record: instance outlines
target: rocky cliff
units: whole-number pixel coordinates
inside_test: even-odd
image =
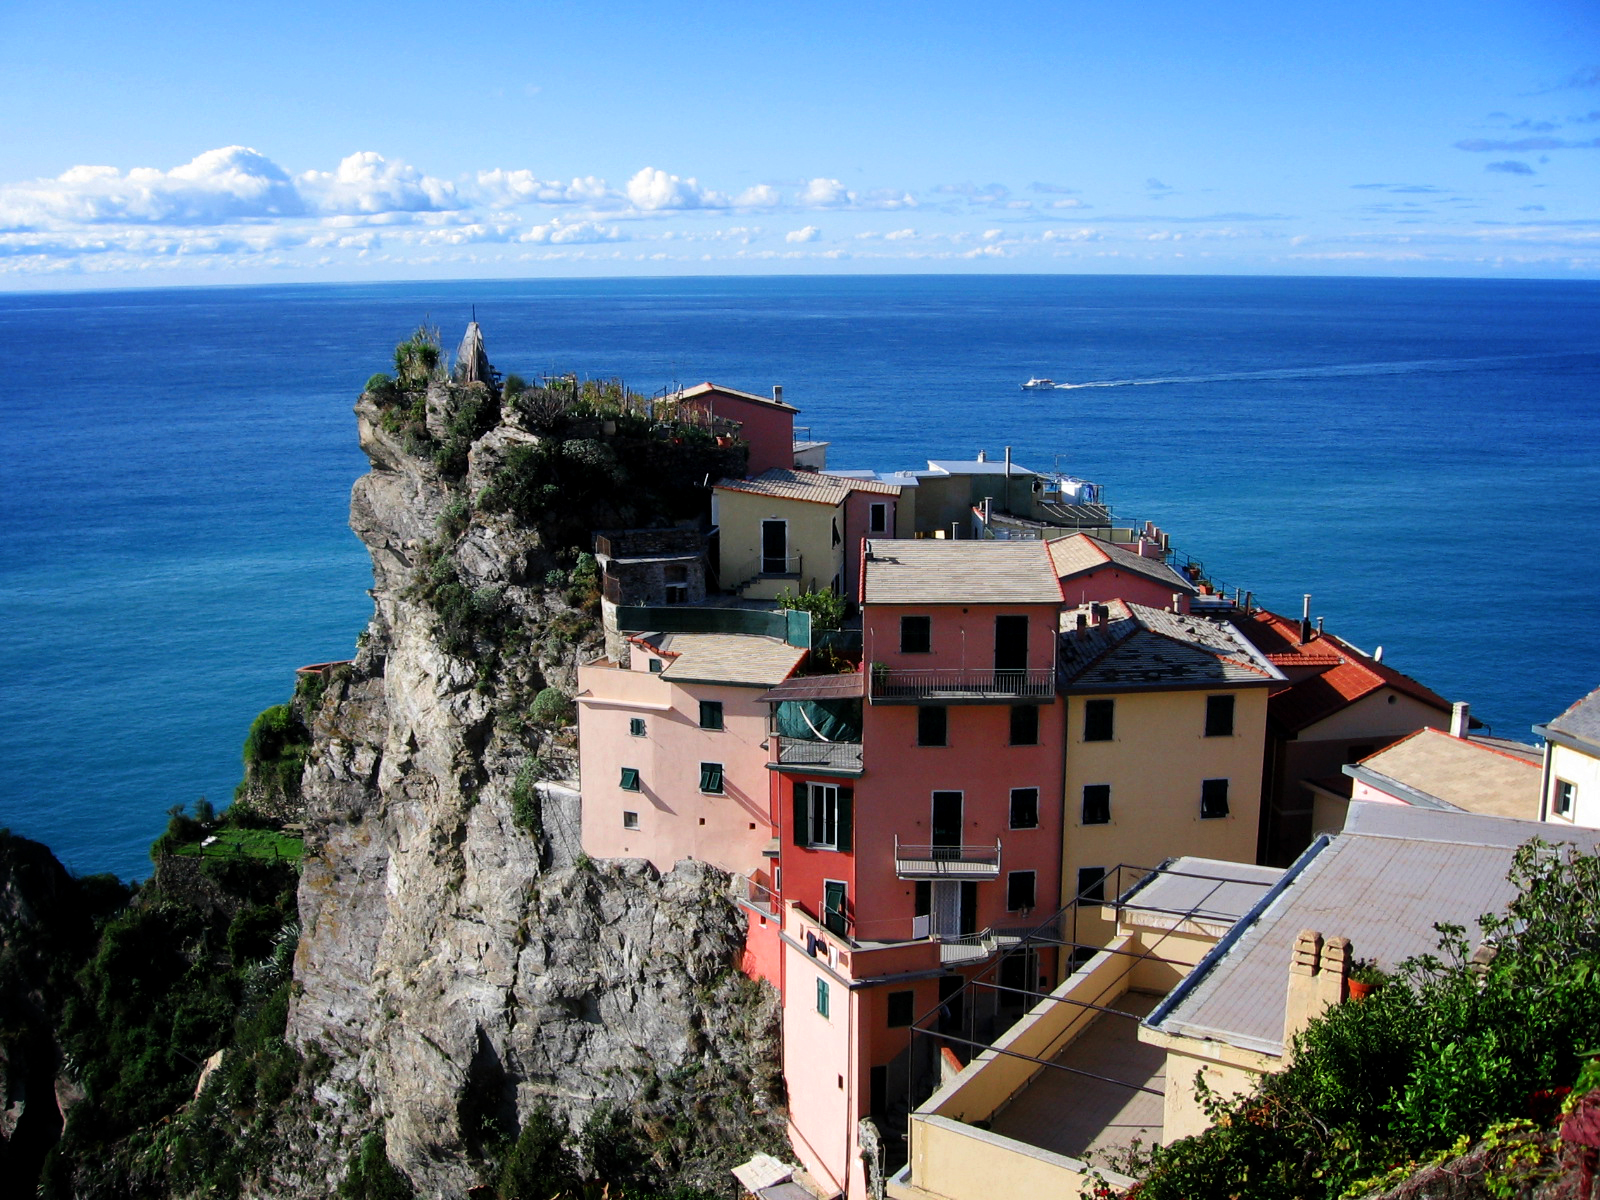
[[[315,1086],[314,1111],[263,1190],[315,1191],[335,1184],[358,1135],[380,1124],[390,1159],[422,1194],[459,1195],[486,1180],[485,1143],[514,1134],[541,1107],[578,1126],[598,1110],[623,1115],[674,1180],[721,1185],[728,1162],[748,1145],[771,1145],[779,1123],[775,997],[735,971],[743,923],[722,875],[688,862],[662,878],[640,863],[593,863],[579,854],[571,731],[554,714],[572,689],[576,653],[599,644],[589,586],[573,568],[575,548],[551,539],[586,523],[669,516],[618,510],[618,486],[638,456],[629,431],[569,404],[487,404],[482,389],[433,386],[426,409],[427,432],[395,415],[404,401],[369,392],[355,409],[371,471],[354,486],[350,523],[372,554],[374,612],[353,664],[335,674],[315,711],[302,788],[306,850],[299,895],[301,934],[286,1038],[301,1052],[330,1060]],[[545,519],[518,503],[518,488],[555,477],[561,510]],[[570,487],[572,464],[589,474]]]

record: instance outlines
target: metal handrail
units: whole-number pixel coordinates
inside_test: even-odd
[[[1054,668],[1039,667],[1008,670],[953,668],[917,669],[874,667],[870,673],[871,695],[874,699],[917,699],[950,696],[965,698],[984,698],[1051,699],[1055,693],[1056,677]]]
[[[777,747],[776,762],[781,765],[823,767],[851,770],[861,770],[863,765],[863,748],[861,742],[824,742],[775,736]]]

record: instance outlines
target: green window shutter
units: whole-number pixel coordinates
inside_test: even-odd
[[[793,823],[794,841],[797,846],[805,847],[810,845],[809,832],[809,794],[808,785],[803,782],[795,782],[793,786]]]
[[[634,791],[641,791],[640,771],[636,768],[622,767],[620,785],[623,790]]]
[[[702,763],[700,769],[700,791],[711,793],[723,793],[723,768],[721,763]]]
[[[630,735],[642,737],[647,735],[646,722],[641,718],[632,718],[630,721]]]
[[[853,788],[840,787],[838,791],[836,848],[842,852],[848,852],[853,850]]]
[[[829,987],[826,980],[819,977],[817,981],[817,991],[816,1006],[818,1014],[825,1018],[829,1017]]]

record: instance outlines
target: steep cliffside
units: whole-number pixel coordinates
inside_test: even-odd
[[[299,896],[302,931],[286,1038],[299,1050],[331,1060],[314,1094],[317,1113],[279,1169],[284,1186],[332,1185],[350,1156],[348,1140],[381,1121],[389,1157],[422,1193],[452,1195],[485,1181],[484,1144],[510,1135],[542,1106],[577,1125],[605,1104],[640,1133],[674,1178],[709,1183],[745,1145],[769,1145],[778,1134],[776,1000],[734,970],[743,923],[718,872],[687,862],[663,878],[637,863],[592,863],[578,855],[576,794],[558,778],[571,770],[571,732],[543,717],[538,693],[554,686],[571,696],[576,648],[599,642],[570,546],[548,544],[553,531],[614,517],[615,491],[570,489],[552,523],[518,513],[516,464],[543,457],[626,471],[628,459],[610,444],[617,422],[583,421],[508,404],[503,422],[478,417],[463,473],[458,454],[429,453],[464,397],[436,385],[427,409],[433,440],[408,433],[381,396],[365,395],[355,411],[372,470],[354,486],[351,524],[373,555],[375,611],[352,666],[334,677],[316,711],[302,788],[307,853]]]

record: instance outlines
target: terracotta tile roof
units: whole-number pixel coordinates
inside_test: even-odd
[[[917,605],[936,604],[1060,604],[1063,596],[1044,544],[1036,540],[1021,541],[922,539],[898,540],[869,540],[863,568],[863,598],[865,603]]]
[[[775,400],[770,396],[763,396],[706,382],[662,397],[662,402],[671,402],[694,398],[712,393],[718,393],[761,404],[795,414],[801,410],[784,402]]]
[[[758,476],[744,479],[726,478],[716,481],[715,488],[837,506],[842,503],[854,491],[899,496],[901,488],[873,481],[850,479],[823,473],[779,468],[772,468]]]
[[[1295,734],[1331,716],[1385,686],[1447,713],[1452,705],[1419,682],[1370,657],[1332,634],[1317,634],[1303,646],[1299,643],[1299,621],[1261,609],[1240,620],[1237,627],[1273,664],[1289,672],[1301,667],[1315,669],[1316,674],[1294,680],[1269,700],[1269,723],[1285,734]]]
[[[673,659],[661,673],[661,678],[678,683],[701,683],[771,687],[785,680],[807,653],[774,638],[735,634],[673,634],[663,636],[660,645],[662,655]]]
[[[1237,686],[1281,682],[1283,677],[1227,624],[1200,617],[1176,614],[1118,600],[1108,603],[1109,620],[1087,629],[1081,638],[1076,632],[1076,615],[1093,607],[1069,610],[1063,616],[1060,659],[1064,680],[1073,691],[1141,689],[1160,690],[1177,686]]]
[[[1197,589],[1163,561],[1144,557],[1125,548],[1084,533],[1048,540],[1047,545],[1058,576],[1065,580],[1109,564],[1117,568],[1149,579],[1172,590],[1188,595],[1196,595]]]
[[[1464,811],[1525,820],[1538,820],[1542,772],[1541,763],[1468,739],[1460,738],[1426,727],[1369,756],[1346,772],[1383,791],[1385,779]],[[1376,775],[1377,779],[1367,778],[1364,773]]]

